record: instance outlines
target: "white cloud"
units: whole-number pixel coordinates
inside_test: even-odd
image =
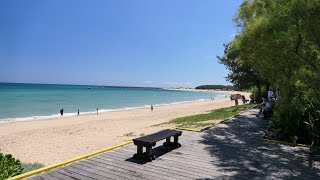
[[[149,81],[145,81],[142,83],[148,84],[152,84],[154,82],[152,81],[151,81],[147,80]]]

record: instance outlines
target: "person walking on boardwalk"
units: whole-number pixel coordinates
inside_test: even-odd
[[[64,109],[61,109],[60,112],[61,116],[63,116]]]

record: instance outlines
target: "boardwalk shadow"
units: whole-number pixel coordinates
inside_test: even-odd
[[[157,159],[157,158],[171,151],[172,149],[172,148],[164,146],[159,146],[153,149],[153,153],[156,157],[156,161]],[[148,163],[148,161],[143,159],[137,159],[132,157],[125,160],[126,161],[138,164],[144,164]]]
[[[200,142],[208,146],[206,150],[210,152],[211,156],[219,159],[214,161],[214,165],[229,176],[214,177],[217,178],[246,179],[259,178],[266,179],[264,178],[297,179],[320,179],[320,155],[316,152],[310,152],[310,150],[306,148],[285,146],[273,143],[263,142],[258,139],[267,127],[267,123],[263,119],[254,117],[256,110],[250,110],[244,114],[236,116],[233,120],[227,121],[209,130],[205,131]]]

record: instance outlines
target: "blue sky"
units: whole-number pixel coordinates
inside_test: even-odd
[[[228,73],[224,66],[218,63],[216,55],[223,55],[223,43],[228,43],[236,32],[232,19],[241,1],[237,0],[152,0],[48,0],[0,0],[0,82],[56,83],[61,84],[121,85],[128,86],[175,87],[192,87],[205,84],[229,84],[224,78]]]

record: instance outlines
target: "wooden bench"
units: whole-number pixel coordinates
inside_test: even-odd
[[[172,130],[166,129],[168,130],[163,130],[156,133],[152,134],[142,137],[134,139],[133,140],[134,144],[137,145],[137,152],[133,157],[135,158],[146,159],[149,161],[155,160],[155,157],[153,153],[152,152],[152,147],[156,145],[156,141],[157,142],[161,140],[166,139],[166,142],[163,143],[164,146],[168,146],[174,148],[172,149],[181,147],[181,145],[182,144],[178,143],[178,137],[182,135],[182,131]],[[146,151],[144,154],[143,151],[143,147],[146,147]],[[172,136],[174,139],[174,141],[172,143],[170,140]]]

